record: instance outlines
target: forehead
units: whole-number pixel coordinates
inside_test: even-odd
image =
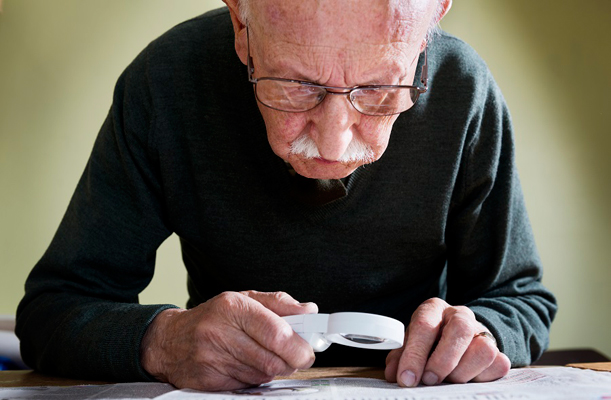
[[[434,0],[255,0],[249,2],[251,9],[251,26],[256,32],[256,51],[268,59],[273,59],[272,64],[281,70],[289,67],[292,62],[297,60],[305,68],[324,65],[334,65],[341,68],[349,65],[362,71],[369,68],[375,69],[377,65],[395,65],[399,69],[405,69],[414,59],[431,20]]]
[[[330,40],[342,43],[347,41],[355,42],[355,38],[378,44],[393,42],[410,42],[415,40],[428,26],[434,1],[429,0],[267,0],[257,0],[249,2],[253,19],[265,33],[267,38],[279,38],[304,44],[315,44]]]

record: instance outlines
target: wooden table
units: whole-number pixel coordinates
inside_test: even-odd
[[[0,371],[0,387],[64,386],[105,384],[116,383],[114,382],[83,380],[56,377],[29,370],[22,371]],[[334,368],[311,368],[307,370],[301,370],[294,374],[284,379],[320,379],[326,378],[349,377],[355,378],[359,377],[370,378],[385,379],[383,368],[361,367],[336,367]],[[604,363],[592,363],[570,364],[567,366],[600,371],[611,371],[611,362]]]
[[[81,385],[104,384],[109,384],[114,382],[83,380],[56,377],[29,370],[22,371],[0,371],[0,387],[21,387],[44,386],[70,386]],[[363,377],[384,379],[384,371],[382,368],[360,367],[340,367],[336,368],[313,368],[306,370],[301,370],[286,379],[316,379],[336,377]]]

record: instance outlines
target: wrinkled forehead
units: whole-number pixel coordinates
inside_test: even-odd
[[[326,46],[359,45],[381,45],[393,43],[403,43],[407,45],[419,44],[424,37],[432,17],[434,0],[265,0],[251,0],[249,3],[252,19],[251,25],[256,25],[268,41],[280,41],[304,45]]]

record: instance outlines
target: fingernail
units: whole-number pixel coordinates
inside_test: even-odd
[[[308,302],[306,303],[299,303],[299,304],[302,308],[306,308],[310,310],[308,311],[311,313],[317,313],[318,311],[318,307],[316,303],[312,302]]]
[[[400,380],[403,385],[407,387],[411,387],[415,385],[416,377],[414,373],[408,370],[406,370],[402,372],[400,376]]]
[[[423,376],[422,381],[425,385],[436,385],[438,382],[438,377],[435,373],[428,371],[430,372],[426,372]]]

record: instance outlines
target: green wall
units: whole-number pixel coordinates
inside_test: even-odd
[[[531,219],[545,268],[544,283],[556,293],[561,307],[552,332],[552,348],[594,347],[611,356],[611,343],[607,338],[611,328],[611,185],[610,128],[611,56],[607,28],[611,20],[611,2],[604,0],[567,1],[563,0],[457,0],[441,26],[470,43],[487,61],[507,99],[514,118],[519,168]],[[0,314],[14,314],[27,274],[46,249],[58,225],[84,167],[96,135],[110,105],[113,85],[122,70],[149,41],[180,21],[222,4],[219,0],[53,0],[4,0],[0,23]],[[185,279],[177,238],[171,237],[158,252],[158,269],[151,285],[140,297],[143,303],[172,303],[184,306],[186,300]]]

